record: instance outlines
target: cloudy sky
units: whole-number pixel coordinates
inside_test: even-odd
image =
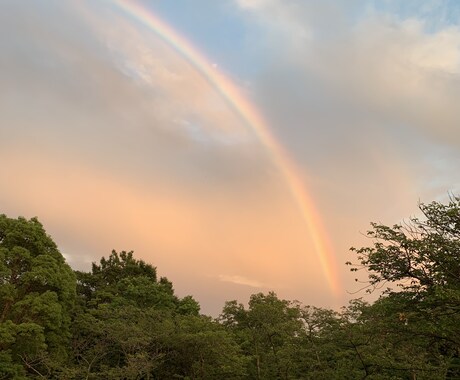
[[[0,4],[0,212],[12,216],[38,216],[74,269],[89,269],[91,263],[114,250],[135,250],[135,255],[157,266],[159,274],[171,279],[179,295],[193,294],[206,313],[218,314],[225,300],[236,299],[245,302],[251,293],[275,290],[280,296],[319,306],[336,307],[346,303],[359,287],[343,262],[354,259],[348,247],[370,244],[363,236],[371,220],[392,224],[417,213],[418,201],[445,200],[449,192],[458,194],[460,189],[460,34],[460,6],[457,1],[365,0],[195,0],[148,0],[136,2],[137,15],[129,12],[131,1],[31,1],[3,0]],[[255,126],[237,111],[242,99],[264,120],[262,128],[275,141],[275,148],[262,139]],[[306,214],[292,190],[294,181],[313,205]],[[232,85],[239,95],[238,101],[219,90],[213,77]],[[146,21],[153,17],[167,27],[175,37],[163,34]],[[319,235],[325,249],[320,253],[315,242]]]

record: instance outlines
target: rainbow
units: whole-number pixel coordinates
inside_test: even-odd
[[[325,277],[332,292],[337,297],[340,293],[340,286],[336,269],[336,264],[332,250],[320,218],[300,176],[296,166],[283,147],[277,141],[271,132],[268,126],[256,109],[243,95],[239,89],[225,76],[218,70],[189,42],[154,14],[152,10],[147,9],[136,2],[131,0],[113,0],[115,4],[123,11],[146,26],[191,64],[209,83],[254,132],[268,151],[274,163],[285,179],[290,191],[300,210],[302,216],[311,236],[313,244]]]

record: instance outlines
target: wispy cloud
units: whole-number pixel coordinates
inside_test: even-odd
[[[219,281],[227,282],[239,285],[248,286],[254,288],[261,288],[268,289],[272,288],[272,287],[266,284],[259,282],[260,281],[250,279],[242,276],[236,275],[228,275],[222,274],[218,276]]]

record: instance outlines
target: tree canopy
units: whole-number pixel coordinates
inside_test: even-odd
[[[357,255],[359,263],[352,266],[352,271],[363,269],[367,270],[371,289],[387,285],[384,295],[373,305],[372,310],[382,317],[391,318],[385,329],[400,341],[405,341],[408,346],[420,348],[427,356],[422,361],[432,367],[431,371],[439,371],[438,366],[442,364],[448,378],[460,378],[460,208],[460,198],[453,196],[447,204],[436,202],[418,205],[424,218],[412,217],[404,222],[390,227],[372,222],[372,229],[367,233],[373,242],[372,246],[358,249],[351,248]]]
[[[200,314],[200,306],[192,296],[179,297],[175,294],[172,282],[157,275],[156,267],[134,257],[133,251],[114,251],[93,265],[89,272],[73,271],[37,219],[9,218],[0,214],[0,379],[254,379],[263,380],[314,379],[423,380],[460,379],[460,200],[454,197],[446,204],[435,202],[420,205],[422,218],[413,217],[392,227],[372,222],[368,235],[372,242],[369,246],[351,250],[357,263],[348,262],[353,272],[364,271],[368,274],[368,291],[384,290],[376,301],[370,304],[361,298],[353,300],[339,311],[303,305],[299,302],[281,299],[273,292],[252,294],[247,305],[234,300],[226,302],[219,318],[213,318]]]
[[[12,219],[0,214],[0,362],[0,372],[8,376],[20,378],[24,376],[24,368],[41,376],[46,367],[62,364],[67,358],[69,342],[71,338],[70,329],[72,308],[76,294],[75,275],[51,238],[46,233],[43,227],[36,218],[29,220],[22,218]]]

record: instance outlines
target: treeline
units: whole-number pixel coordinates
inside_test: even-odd
[[[355,264],[349,263],[352,271],[366,270],[369,276],[368,291],[392,284],[373,305],[359,299],[353,300],[339,312],[280,299],[273,293],[252,295],[247,307],[235,301],[227,302],[217,320],[201,314],[199,304],[190,296],[180,298],[174,294],[172,283],[163,277],[158,278],[155,267],[133,257],[132,252],[116,252],[94,264],[90,272],[73,271],[37,219],[11,218],[0,215],[0,379],[284,379],[408,379],[412,380],[460,379],[460,200],[453,197],[448,204],[433,203],[420,205],[425,219],[412,218],[403,224],[390,227],[373,223],[370,233],[372,246],[352,250]]]

